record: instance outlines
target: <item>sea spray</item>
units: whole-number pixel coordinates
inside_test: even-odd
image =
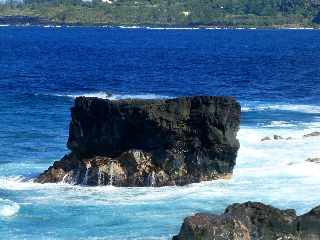
[[[150,181],[149,179],[150,185],[151,187],[155,187],[156,185],[155,173],[153,170],[150,176],[149,175]]]
[[[88,163],[86,165],[86,170],[84,178],[82,182],[83,185],[87,185],[88,183],[89,172],[91,167],[91,165],[92,164]]]
[[[167,99],[174,98],[171,96],[154,94],[150,93],[140,94],[111,94],[106,92],[100,91],[98,92],[92,92],[84,93],[86,92],[80,93],[70,93],[72,94],[64,93],[55,93],[47,94],[43,93],[39,94],[40,93],[35,94],[36,96],[41,95],[48,95],[58,97],[76,98],[79,97],[95,97],[103,99],[115,100],[128,99]]]
[[[110,162],[109,175],[109,185],[112,186],[113,184],[113,161]]]
[[[100,168],[98,168],[97,179],[98,185],[104,185],[104,175]]]
[[[66,173],[62,179],[62,181],[60,182],[64,183],[68,183],[69,175],[69,173]]]
[[[0,217],[10,217],[15,215],[19,212],[20,208],[19,204],[18,204],[15,202],[5,199],[0,198]]]

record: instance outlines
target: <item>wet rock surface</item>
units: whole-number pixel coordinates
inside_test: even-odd
[[[222,97],[200,96],[198,97],[185,97],[163,100],[124,100],[112,101],[103,99],[80,97],[75,100],[75,106],[71,109],[72,115],[69,132],[68,147],[71,152],[39,176],[36,181],[42,183],[63,181],[69,183],[91,185],[140,186],[153,186],[182,185],[207,180],[212,180],[231,176],[235,164],[239,143],[236,136],[240,123],[240,106],[232,97]]]
[[[297,216],[294,210],[290,209],[286,210],[281,210],[268,205],[256,202],[248,202],[241,204],[234,204],[229,206],[222,215],[203,214],[199,214],[185,219],[179,234],[172,239],[177,240],[224,240],[235,239],[240,240],[320,240],[320,207],[316,207],[309,212],[301,216]]]
[[[292,140],[295,138],[291,137],[285,137],[278,135],[274,135],[270,137],[270,136],[263,137],[261,140],[261,142],[265,141],[276,140]],[[311,133],[303,135],[302,138],[307,138],[318,137],[320,136],[320,132],[311,132]]]
[[[271,137],[267,136],[261,139],[262,143],[263,141],[278,140],[292,140],[292,137],[289,137],[285,138],[279,135],[274,135]]]
[[[320,157],[318,158],[310,158],[306,159],[307,162],[316,163],[320,163]]]
[[[307,134],[302,137],[306,138],[311,137],[315,137],[320,136],[320,132],[316,132],[318,131]]]
[[[173,240],[205,239],[229,240],[250,240],[250,234],[246,226],[245,226],[238,220],[234,218],[228,216],[220,215],[214,215],[202,214],[200,213],[193,216],[185,219],[179,235],[174,237],[173,236]]]

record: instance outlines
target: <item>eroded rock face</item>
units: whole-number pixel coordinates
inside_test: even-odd
[[[301,239],[312,240],[320,240],[320,206],[313,208],[310,212],[309,212],[299,217],[298,218],[298,229],[301,234]]]
[[[245,226],[238,220],[231,217],[222,215],[220,216],[216,215],[200,214],[196,214],[195,216],[186,218],[181,228],[180,235],[173,237],[173,240],[228,240],[251,240],[249,232],[246,226]]]
[[[125,100],[113,101],[95,98],[80,97],[75,100],[75,106],[71,109],[72,115],[69,134],[68,147],[71,152],[38,177],[36,181],[43,183],[63,181],[76,184],[99,185],[112,184],[116,186],[153,186],[180,185],[207,180],[211,180],[231,176],[239,147],[239,143],[236,137],[240,122],[240,106],[232,97],[219,97],[201,96],[199,97],[187,97],[165,100]]]
[[[230,239],[245,240],[320,240],[320,206],[301,216],[297,216],[294,210],[281,210],[261,203],[253,202],[249,202],[241,204],[234,204],[228,207],[223,215],[197,214],[194,216],[186,218],[181,228],[179,235],[172,238],[175,240],[228,240]]]
[[[225,214],[231,216],[236,219],[243,223],[248,229],[250,233],[252,239],[296,239],[297,233],[296,214],[294,210],[285,210],[285,211],[260,203],[249,202],[242,204],[234,204],[230,206],[226,209]]]

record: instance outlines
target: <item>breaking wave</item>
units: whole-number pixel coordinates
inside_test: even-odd
[[[111,94],[107,92],[99,91],[100,92],[84,93],[64,94],[52,94],[53,96],[64,97],[74,98],[83,96],[86,97],[95,97],[99,98],[112,100],[129,99],[163,99],[170,98],[169,96],[154,94],[150,93],[142,94]]]
[[[295,104],[255,104],[257,105],[245,103],[247,104],[243,104],[242,110],[243,112],[262,111],[276,111],[274,110],[286,111],[299,112],[313,114],[320,114],[320,107],[319,105],[315,105]]]
[[[15,215],[19,212],[20,208],[19,204],[10,200],[6,199],[4,199],[0,198],[0,217],[10,217]]]
[[[177,204],[177,208],[182,208],[183,203],[186,202],[196,208],[202,209],[210,209],[211,204],[221,203],[221,210],[226,203],[252,201],[262,201],[282,207],[296,208],[301,213],[309,209],[311,205],[316,205],[319,201],[319,197],[309,193],[319,190],[320,179],[319,174],[320,164],[305,161],[309,158],[315,158],[320,156],[320,144],[319,137],[304,138],[303,135],[310,133],[311,129],[300,129],[246,128],[242,127],[239,132],[238,136],[241,146],[238,155],[237,162],[232,179],[197,183],[181,187],[172,186],[159,188],[121,188],[110,186],[87,187],[71,185],[63,183],[55,184],[38,184],[22,177],[0,177],[0,189],[14,191],[27,191],[31,193],[23,199],[28,203],[45,204],[55,203],[82,206],[133,206],[160,204],[164,206],[169,200],[173,204]],[[274,140],[261,142],[262,138],[273,134],[278,134],[284,137],[292,137],[292,140]],[[16,204],[7,204],[9,211],[4,214],[13,214]],[[304,196],[308,200],[300,202],[300,196]],[[260,188],[259,192],[251,190],[256,188]]]
[[[282,128],[295,127],[298,125],[285,121],[271,121],[271,123],[262,127],[266,128]]]

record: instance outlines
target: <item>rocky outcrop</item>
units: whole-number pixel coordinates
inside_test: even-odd
[[[261,139],[261,141],[276,140],[280,140],[285,139],[281,136],[277,135],[273,135],[272,137],[267,136]]]
[[[36,181],[41,183],[62,181],[75,184],[98,185],[111,184],[117,186],[151,186],[182,185],[205,180],[211,180],[231,176],[239,147],[239,143],[236,137],[240,122],[240,106],[232,97],[220,97],[200,96],[198,97],[183,97],[175,99],[159,100],[124,100],[112,101],[104,99],[80,97],[75,100],[75,106],[71,109],[72,117],[67,145],[71,152],[38,177]]]
[[[291,140],[295,139],[291,137],[286,137],[286,138],[279,135],[273,135],[272,137],[268,136],[262,138],[261,141],[261,142],[265,141],[276,140]],[[320,132],[314,131],[316,132],[312,132],[308,134],[303,135],[302,137],[305,138],[309,138],[316,137],[320,136]]]
[[[306,138],[311,137],[316,137],[320,136],[320,132],[314,131],[316,132],[308,133],[310,134],[306,134],[302,137]]]
[[[306,159],[307,162],[316,163],[320,163],[320,158],[310,158]]]
[[[172,239],[177,240],[261,240],[320,240],[320,207],[316,207],[308,213],[301,216],[297,216],[294,210],[281,210],[261,203],[253,202],[249,202],[242,204],[234,204],[228,207],[222,215],[199,214],[185,219],[179,234]]]
[[[245,226],[238,220],[229,216],[221,215],[199,214],[194,215],[185,219],[178,236],[173,237],[173,240],[251,240],[249,231],[246,226]]]
[[[271,137],[267,136],[261,139],[262,143],[263,141],[278,140],[291,140],[294,138],[290,137],[285,138],[279,135],[274,135]]]

